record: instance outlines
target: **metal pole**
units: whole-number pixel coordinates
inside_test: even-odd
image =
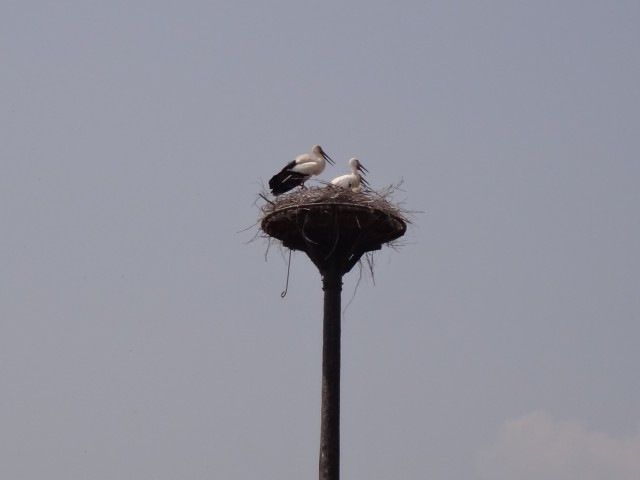
[[[341,334],[341,300],[342,276],[335,262],[328,262],[335,264],[328,266],[323,275],[324,305],[323,330],[322,392],[320,453],[319,462],[319,480],[339,480],[340,446],[340,386]]]

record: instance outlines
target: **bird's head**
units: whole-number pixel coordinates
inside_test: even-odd
[[[368,173],[368,171],[357,158],[352,158],[349,162],[349,163],[352,168],[364,173]]]
[[[331,165],[335,165],[335,163],[323,150],[321,146],[317,145],[316,145],[312,148],[312,152],[313,152],[320,155]]]

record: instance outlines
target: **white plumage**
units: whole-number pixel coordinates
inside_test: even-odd
[[[311,176],[320,174],[324,169],[327,161],[334,166],[334,161],[327,155],[319,145],[314,145],[311,153],[307,153],[300,155],[294,160],[290,162],[279,172],[270,179],[269,186],[274,195],[278,195],[286,192],[298,186],[302,186]]]
[[[344,175],[334,178],[331,182],[332,185],[338,186],[346,189],[350,189],[354,192],[358,193],[362,192],[362,185],[368,186],[366,180],[362,177],[360,172],[369,172],[360,162],[357,158],[351,158],[348,163],[351,168],[352,172],[351,174]]]

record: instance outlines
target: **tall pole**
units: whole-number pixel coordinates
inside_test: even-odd
[[[281,241],[284,247],[294,250],[304,251],[321,273],[324,293],[321,428],[319,460],[319,480],[339,480],[340,472],[340,379],[341,357],[341,301],[342,277],[353,268],[364,253],[380,249],[382,245],[393,241],[405,233],[407,225],[399,209],[379,196],[375,197],[342,189],[315,188],[279,197],[263,208],[264,215],[261,221],[261,228],[268,236]]]
[[[323,328],[322,394],[320,455],[319,460],[319,480],[339,480],[340,467],[340,377],[341,351],[341,301],[342,275],[338,268],[337,261],[330,260],[323,274],[324,305]]]

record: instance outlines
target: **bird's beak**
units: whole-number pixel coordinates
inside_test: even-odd
[[[322,150],[321,149],[321,153],[324,158],[332,165],[335,165],[335,162]]]
[[[362,171],[366,173],[370,173],[369,172],[361,163],[358,163],[358,170]]]

